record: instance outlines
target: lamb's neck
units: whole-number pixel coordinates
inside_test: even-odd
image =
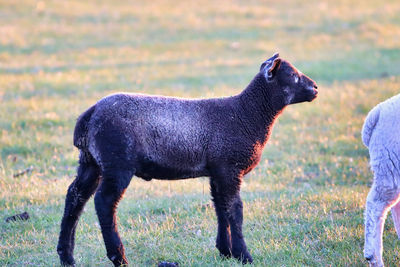
[[[267,83],[261,73],[256,76],[242,93],[238,95],[239,103],[238,112],[238,116],[243,123],[244,127],[248,128],[245,131],[250,135],[259,143],[264,145],[268,139],[274,122],[275,120],[285,107],[280,97],[273,94],[273,86],[277,86],[273,83]]]

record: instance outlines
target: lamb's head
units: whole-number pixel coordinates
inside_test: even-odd
[[[298,70],[291,64],[287,61],[280,58],[278,53],[277,53],[262,64],[260,68],[260,71],[265,78],[267,83],[273,83],[276,91],[274,93],[282,96],[285,105],[293,104],[308,101],[310,102],[316,98],[318,93],[316,83]]]

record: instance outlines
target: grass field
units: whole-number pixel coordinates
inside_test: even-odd
[[[100,98],[113,92],[124,91],[201,98],[231,95],[240,92],[258,71],[259,65],[276,51],[319,84],[319,98],[313,102],[288,107],[278,121],[258,167],[245,178],[242,189],[244,204],[244,234],[256,266],[363,266],[363,213],[365,200],[372,178],[368,165],[368,152],[359,139],[364,116],[377,103],[400,92],[400,4],[398,0],[376,1],[371,0],[245,1],[62,1],[0,0],[0,266],[57,266],[59,262],[56,247],[66,190],[74,178],[78,152],[72,145],[72,133],[76,117]],[[204,178],[173,182],[163,181],[147,182],[134,178],[119,207],[119,228],[131,266],[154,266],[160,261],[176,261],[182,266],[241,266],[237,261],[220,259],[214,244],[217,228],[216,216],[210,203],[208,179]],[[109,266],[93,204],[90,200],[78,226],[75,256],[78,266]],[[389,217],[384,237],[384,260],[388,266],[396,266],[400,260],[400,243]],[[24,211],[30,212],[31,220],[6,223],[3,218]],[[33,171],[17,177],[12,175],[33,166]]]

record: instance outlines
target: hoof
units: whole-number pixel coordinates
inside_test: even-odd
[[[382,260],[376,260],[376,258],[372,255],[366,255],[365,258],[368,261],[369,265],[369,266],[374,267],[384,267],[384,264]]]
[[[125,257],[126,256],[121,255],[117,256],[118,255],[115,255],[108,258],[113,262],[113,263],[115,267],[124,266],[128,266],[128,262]]]
[[[57,252],[59,256],[61,265],[64,266],[75,266],[75,261],[71,253],[69,253],[66,251],[61,249],[57,249]]]
[[[60,255],[60,260],[61,266],[76,266],[75,263],[75,262],[72,256],[65,257],[61,257]]]
[[[244,253],[236,254],[234,253],[233,255],[234,257],[242,262],[242,264],[250,264],[254,261],[253,260],[249,252],[245,251]]]
[[[232,255],[230,248],[224,247],[222,247],[216,246],[219,252],[221,257],[226,258],[230,258]]]
[[[241,259],[243,265],[244,264],[249,264],[253,263],[253,259],[252,258],[249,254],[248,256],[246,256]]]
[[[372,255],[370,256],[365,256],[365,259],[368,261],[372,261],[373,260],[373,256]]]

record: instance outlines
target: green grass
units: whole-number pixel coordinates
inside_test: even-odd
[[[379,102],[400,91],[400,4],[398,0],[380,1],[298,1],[184,1],[173,3],[166,1],[0,1],[0,266],[54,266],[59,265],[56,246],[66,190],[74,178],[78,152],[72,145],[72,133],[76,117],[100,98],[113,92],[124,91],[202,98],[232,95],[242,90],[256,73],[261,63],[277,51],[320,85],[320,93],[317,101],[288,107],[278,120],[259,166],[245,178],[242,189],[244,204],[244,234],[256,266],[363,266],[363,214],[365,199],[373,177],[368,166],[368,152],[360,141],[360,130],[366,113]],[[234,260],[221,260],[214,246],[217,227],[215,214],[210,203],[208,180],[203,178],[183,181],[157,181],[147,182],[134,178],[119,207],[119,227],[130,263],[134,266],[154,266],[162,260],[179,262],[181,266],[242,266]],[[78,224],[75,257],[79,266],[109,266],[93,205],[92,199]],[[384,260],[388,266],[396,266],[400,260],[400,245],[390,217],[385,227],[384,244]],[[27,210],[31,216],[30,221],[5,223],[4,218]],[[33,172],[17,177],[12,175],[32,166]]]

